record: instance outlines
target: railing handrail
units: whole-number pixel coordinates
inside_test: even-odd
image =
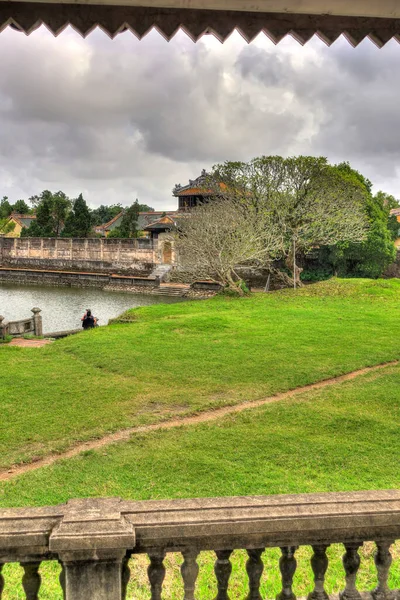
[[[184,600],[194,600],[198,570],[197,557],[202,550],[214,550],[216,555],[214,569],[218,590],[217,600],[226,600],[231,568],[230,556],[236,548],[247,550],[248,558],[246,565],[250,599],[261,600],[260,581],[264,566],[262,556],[266,547],[278,547],[282,550],[279,564],[283,591],[276,597],[280,600],[296,600],[291,588],[296,567],[295,551],[299,545],[312,545],[311,567],[314,575],[314,588],[307,600],[329,600],[323,584],[329,561],[326,552],[329,545],[338,542],[344,544],[343,566],[345,571],[345,588],[340,596],[341,600],[362,600],[355,585],[360,562],[359,549],[365,540],[377,543],[374,558],[379,585],[371,592],[373,600],[394,600],[395,596],[387,585],[391,560],[390,545],[400,537],[400,490],[220,498],[156,501],[123,501],[119,498],[77,499],[58,506],[0,510],[0,599],[5,580],[1,572],[4,562],[20,562],[25,572],[22,582],[28,600],[37,599],[41,584],[39,569],[43,560],[58,560],[62,566],[60,581],[65,600],[125,600],[127,587],[130,578],[129,559],[133,554],[146,553],[150,560],[148,574],[152,600],[161,600],[165,568],[163,561],[167,552],[181,552],[183,557],[181,569],[184,589]]]
[[[117,498],[73,500],[55,507],[0,509],[0,548],[2,553],[8,548],[25,547],[34,541],[42,547],[43,554],[54,550],[53,541],[59,533],[61,526],[79,522],[81,527],[73,539],[89,537],[95,523],[104,543],[108,537],[111,545],[115,544],[115,534],[120,538],[121,530],[115,524],[123,524],[126,531],[134,532],[136,540],[135,545],[126,544],[126,548],[136,552],[147,552],[150,548],[161,547],[167,550],[176,551],[178,547],[193,546],[206,550],[220,547],[245,548],[253,546],[253,542],[267,546],[279,546],[289,544],[307,545],[323,540],[329,543],[344,542],[357,539],[364,541],[391,538],[400,538],[400,490],[359,492],[216,498],[156,501],[123,501]],[[114,529],[107,528],[112,521]]]

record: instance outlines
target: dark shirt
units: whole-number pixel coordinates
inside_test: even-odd
[[[85,329],[93,328],[95,324],[95,321],[93,316],[85,316],[82,323],[82,327]]]

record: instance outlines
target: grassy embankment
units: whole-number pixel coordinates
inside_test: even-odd
[[[400,420],[400,366],[386,368],[322,390],[315,390],[281,402],[227,417],[218,422],[133,436],[130,442],[116,445],[80,456],[28,474],[1,486],[0,504],[4,506],[58,503],[73,497],[92,495],[113,495],[136,499],[309,492],[400,487],[398,424]],[[279,590],[278,550],[267,550],[264,556],[265,568],[262,587],[262,597],[273,598]],[[146,557],[140,556],[132,560],[132,582],[128,597],[143,600],[148,598]],[[199,599],[210,600],[215,597],[215,582],[212,571],[214,557],[211,552],[200,556]],[[298,597],[304,596],[311,588],[310,548],[301,548],[298,552],[299,567],[295,579],[295,591]],[[179,573],[180,556],[172,555],[166,558],[167,574],[164,597],[169,600],[183,597]],[[340,558],[344,548],[334,546],[329,550],[330,564],[327,576],[327,590],[337,592],[343,585],[343,571]],[[376,584],[376,574],[372,558],[373,544],[366,544],[362,551],[362,565],[359,575],[359,589],[372,589]],[[234,552],[231,598],[243,598],[245,594],[245,552]],[[42,600],[61,600],[55,578],[57,567],[48,564],[43,568],[44,582]],[[20,574],[15,566],[8,565],[5,570],[9,591],[5,590],[5,600],[16,600]],[[395,588],[400,586],[400,548],[395,546],[390,585]]]
[[[150,423],[221,406],[259,398],[366,366],[396,359],[400,356],[397,334],[400,311],[400,282],[396,281],[333,281],[300,290],[253,296],[245,299],[217,298],[206,301],[147,307],[125,313],[122,323],[74,336],[38,350],[1,346],[0,351],[0,469],[17,462],[26,461],[67,448],[77,441],[98,437],[106,433],[134,425]]]
[[[122,320],[133,321],[65,340],[39,351],[4,347],[0,349],[2,466],[64,447],[78,440],[137,423],[143,423],[259,397],[399,357],[397,334],[399,318],[400,282],[334,281],[302,290],[295,295],[291,291],[239,300],[218,298],[205,302],[153,307],[130,312]],[[264,494],[400,487],[399,469],[400,367],[390,367],[323,390],[315,390],[259,409],[230,416],[213,423],[133,436],[130,442],[87,453],[28,474],[0,486],[0,506],[59,503],[73,496],[116,495],[135,499],[243,494]],[[211,553],[201,554],[198,598],[209,600],[215,596]],[[276,550],[266,551],[262,596],[272,598],[279,588]],[[148,598],[145,556],[134,559],[130,597],[140,600]],[[309,549],[300,549],[294,592],[301,597],[310,589]],[[164,598],[174,600],[182,595],[178,573],[179,557],[169,556]],[[339,547],[332,547],[326,587],[336,592],[344,580]],[[376,581],[370,543],[364,548],[359,588],[371,590]],[[41,600],[60,600],[55,565],[43,565],[44,583]],[[6,565],[4,600],[15,600],[22,597],[18,567]],[[244,597],[244,552],[235,555],[231,598]],[[391,572],[391,586],[400,587],[400,567],[398,559]]]

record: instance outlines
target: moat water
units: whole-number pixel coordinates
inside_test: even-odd
[[[178,298],[161,297],[120,292],[104,291],[100,289],[84,288],[68,288],[44,286],[36,286],[9,284],[0,283],[0,314],[4,316],[6,320],[17,320],[26,318],[32,315],[31,310],[34,306],[42,309],[43,329],[45,333],[79,328],[81,324],[80,320],[86,309],[90,308],[95,316],[99,318],[99,325],[106,325],[109,319],[117,316],[127,309],[161,303],[174,303],[182,300]]]

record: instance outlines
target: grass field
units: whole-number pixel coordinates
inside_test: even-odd
[[[136,499],[262,494],[393,488],[400,487],[398,424],[400,420],[400,366],[386,368],[334,386],[301,394],[294,398],[227,417],[217,422],[132,436],[130,443],[116,444],[100,451],[85,453],[76,458],[28,474],[0,486],[0,502],[2,506],[51,504],[66,501],[69,497],[113,495]],[[278,550],[267,550],[264,556],[265,568],[262,587],[263,598],[273,598],[279,590]],[[199,599],[210,600],[215,596],[215,586],[212,570],[214,558],[211,553],[203,553],[200,558]],[[143,600],[148,598],[146,557],[137,557],[132,562],[133,579],[128,597]],[[311,579],[309,563],[310,548],[301,548],[298,553],[299,566],[295,581],[295,592],[302,597],[310,590]],[[329,551],[330,563],[327,579],[328,591],[337,592],[343,585],[343,569],[339,560],[344,548],[334,546]],[[172,554],[167,560],[168,574],[165,585],[165,599],[181,598],[181,583],[179,575],[180,558]],[[372,589],[377,582],[372,556],[373,544],[366,544],[362,552],[362,566],[359,576],[359,589]],[[243,598],[245,594],[245,553],[236,551],[233,560],[232,598]],[[56,591],[54,564],[43,567],[45,585],[41,598],[62,600]],[[20,575],[15,566],[7,565],[5,573],[9,591],[5,590],[4,600],[15,600]],[[395,588],[400,586],[400,548],[394,547],[390,585]]]
[[[90,439],[133,425],[150,423],[234,403],[255,399],[371,365],[399,358],[400,354],[396,335],[400,312],[400,281],[333,280],[301,290],[256,295],[243,299],[218,297],[207,301],[153,306],[126,313],[119,324],[74,336],[38,350],[0,346],[0,469],[21,461],[31,461],[52,451],[60,451],[80,440]]]

